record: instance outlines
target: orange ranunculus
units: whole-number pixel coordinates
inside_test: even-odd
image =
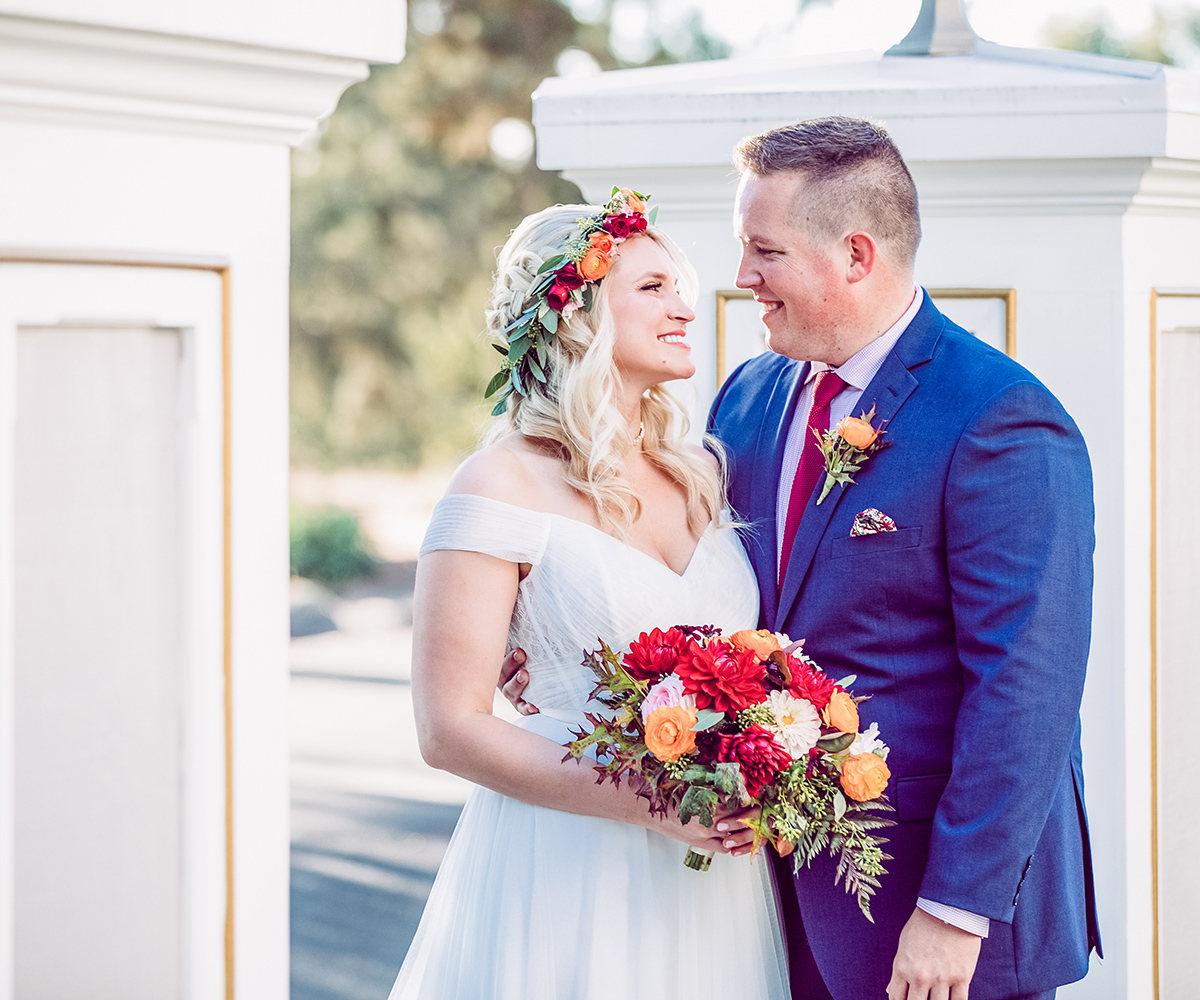
[[[644,214],[645,210],[645,204],[631,189],[622,188],[618,193],[624,200],[629,211],[635,213]]]
[[[866,449],[875,441],[879,433],[867,420],[850,416],[842,419],[837,426],[838,433],[844,440],[852,446],[859,449]]]
[[[782,649],[774,634],[768,630],[742,630],[734,633],[728,638],[739,648],[745,650],[752,650],[762,660],[766,660],[772,652]]]
[[[654,756],[663,761],[673,761],[695,750],[697,738],[691,728],[697,723],[697,715],[694,709],[677,705],[661,707],[653,711],[646,721],[645,732],[646,745]]]
[[[879,797],[884,790],[890,777],[890,771],[885,761],[875,753],[865,753],[850,757],[842,766],[841,785],[845,794],[856,801],[863,802]]]
[[[611,266],[611,258],[605,253],[596,247],[591,247],[584,255],[578,265],[579,274],[587,281],[594,281],[603,278],[608,272]]]
[[[821,714],[825,725],[845,733],[857,733],[859,729],[859,718],[856,704],[851,696],[841,688],[837,688],[833,693],[828,704]]]
[[[592,233],[589,237],[589,241],[591,245],[605,254],[611,254],[614,248],[615,244],[614,238],[608,232],[600,230]]]

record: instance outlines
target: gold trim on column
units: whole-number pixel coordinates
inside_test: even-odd
[[[1149,415],[1150,457],[1150,651],[1150,748],[1152,948],[1153,999],[1159,1000],[1160,994],[1159,837],[1158,732],[1158,714],[1157,545],[1157,498],[1157,343],[1159,298],[1200,298],[1200,290],[1151,287],[1150,296],[1150,325],[1149,340],[1150,362],[1150,411]]]
[[[927,292],[931,299],[941,298],[950,299],[1000,299],[1005,303],[1005,353],[1015,360],[1017,347],[1016,334],[1017,288],[964,288],[928,288]],[[753,299],[753,294],[750,290],[738,289],[718,289],[715,293],[715,356],[716,388],[719,392],[726,376],[726,320],[725,309],[727,301]]]
[[[231,330],[231,268],[224,259],[198,256],[134,254],[108,252],[0,249],[0,264],[17,263],[154,268],[206,271],[220,276],[222,297],[223,495],[223,661],[224,705],[226,903],[224,929],[225,959],[225,999],[234,1000],[234,861],[232,733],[232,539]]]
[[[726,347],[726,324],[725,307],[727,302],[731,300],[753,300],[753,292],[746,289],[738,289],[726,290],[718,289],[715,293],[715,313],[716,317],[715,330],[715,355],[716,389],[718,392],[725,381]]]
[[[1016,288],[964,288],[928,288],[927,292],[931,299],[1002,299],[1005,304],[1005,353],[1011,358],[1016,359],[1016,321],[1017,293]]]

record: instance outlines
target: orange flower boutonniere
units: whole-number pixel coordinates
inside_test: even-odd
[[[882,438],[885,432],[882,425],[874,427],[875,409],[874,404],[868,412],[862,412],[859,417],[847,417],[840,421],[836,427],[823,433],[813,430],[824,458],[826,475],[822,489],[817,500],[818,505],[825,500],[835,484],[847,485],[854,482],[853,477],[867,460],[890,443]]]

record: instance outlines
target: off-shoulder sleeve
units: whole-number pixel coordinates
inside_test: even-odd
[[[549,536],[551,516],[473,494],[451,494],[442,498],[436,505],[419,553],[423,555],[434,550],[457,550],[478,552],[513,562],[537,564],[541,561]]]

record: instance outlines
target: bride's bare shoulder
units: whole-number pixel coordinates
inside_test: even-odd
[[[458,467],[447,488],[447,494],[473,494],[538,511],[553,510],[557,505],[556,498],[565,484],[562,458],[552,449],[513,433],[474,453]]]

